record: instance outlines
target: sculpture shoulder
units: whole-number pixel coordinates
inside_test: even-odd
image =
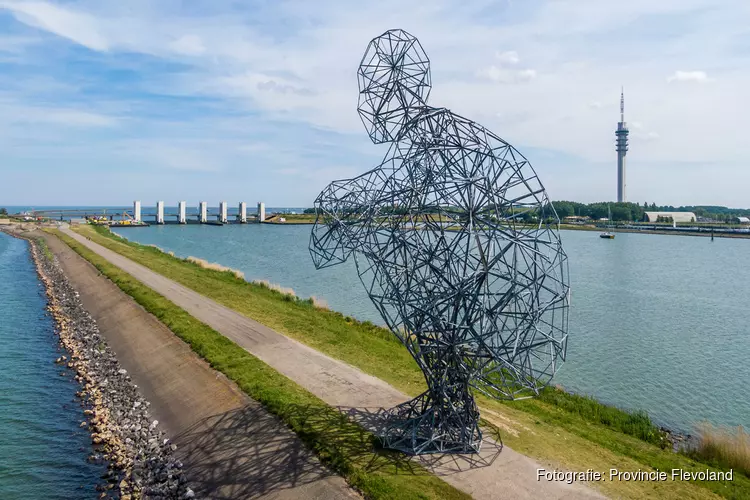
[[[516,148],[489,129],[470,119],[457,114],[446,108],[436,108],[428,106],[423,106],[414,110],[412,118],[405,126],[400,141],[402,150],[404,143],[420,147],[434,149],[441,149],[458,148],[469,151],[495,152],[500,155],[511,151],[514,159],[529,162]]]

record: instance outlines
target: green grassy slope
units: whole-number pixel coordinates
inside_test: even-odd
[[[405,393],[415,395],[424,390],[424,381],[416,363],[388,331],[366,322],[362,323],[335,312],[315,308],[311,301],[298,299],[237,278],[232,272],[214,271],[166,254],[156,248],[139,245],[117,237],[104,228],[83,227],[80,232],[95,241],[280,332],[384,380]],[[492,401],[482,397],[478,399],[484,419],[502,430],[504,442],[516,450],[537,459],[545,466],[580,470],[593,469],[608,472],[612,467],[624,470],[678,469],[693,470],[726,470],[718,462],[707,464],[661,447],[663,436],[645,414],[627,412],[601,404],[589,398],[569,394],[550,387],[537,399],[509,402]],[[641,498],[652,495],[661,498],[711,498],[716,494],[729,498],[750,498],[750,477],[735,473],[735,480],[726,483],[669,481],[665,483],[607,482],[596,485],[605,493],[628,498]]]

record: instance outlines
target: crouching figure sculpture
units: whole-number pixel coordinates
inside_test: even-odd
[[[485,128],[446,109],[426,105],[431,86],[429,61],[417,39],[402,30],[390,30],[370,42],[358,71],[360,93],[358,111],[374,144],[391,143],[383,163],[356,178],[332,182],[315,200],[317,218],[311,234],[310,251],[317,269],[354,259],[360,279],[390,330],[400,339],[422,369],[428,388],[423,394],[388,411],[387,425],[381,437],[386,447],[414,454],[442,452],[463,453],[479,452],[482,438],[474,390],[495,398],[513,399],[534,396],[548,383],[565,358],[569,299],[567,260],[558,234],[559,220],[534,169],[515,148]]]

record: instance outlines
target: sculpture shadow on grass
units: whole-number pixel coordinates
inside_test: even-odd
[[[486,434],[480,451],[471,454],[437,453],[424,454],[410,457],[392,451],[382,447],[382,442],[376,438],[376,445],[381,453],[386,453],[393,456],[392,460],[400,462],[416,463],[430,473],[440,476],[448,475],[491,466],[503,451],[503,445],[502,438],[498,430],[490,427],[484,427]],[[391,410],[386,408],[364,408],[338,407],[339,411],[377,437],[384,435],[390,424]]]
[[[189,483],[200,496],[215,499],[252,498],[283,490],[298,489],[301,494],[314,483],[335,474],[319,462],[301,439],[260,405],[252,404],[238,409],[203,419],[173,439],[178,446],[177,454],[185,464]],[[321,410],[320,406],[292,405],[285,408],[294,420],[310,425],[318,434],[318,441],[330,445],[338,452],[352,460],[364,471],[370,473],[386,472],[400,475],[449,474],[491,465],[503,449],[499,437],[494,440],[486,440],[481,453],[468,455],[435,454],[411,457],[396,451],[383,448],[381,442],[373,435],[386,424],[387,409],[381,408],[360,408],[338,407],[340,414]]]

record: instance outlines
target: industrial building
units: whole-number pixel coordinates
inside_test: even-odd
[[[659,221],[658,218],[670,218],[676,223],[685,223],[696,222],[696,215],[692,212],[656,212],[646,211],[644,217],[644,221],[654,223]]]

